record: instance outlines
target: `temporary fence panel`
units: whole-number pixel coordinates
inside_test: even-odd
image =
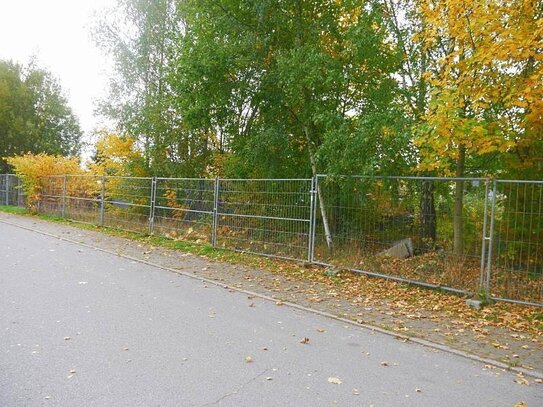
[[[0,205],[9,205],[8,201],[9,201],[10,176],[9,174],[8,174],[4,174],[0,175]]]
[[[109,176],[105,178],[104,193],[104,206],[102,216],[102,225],[139,233],[145,233],[149,232],[149,224],[151,216],[153,179],[142,177],[125,177]]]
[[[217,200],[217,212],[215,225],[216,245],[223,248],[266,255],[276,257],[303,260],[307,260],[310,237],[311,197],[311,179],[263,179],[257,180],[235,179],[218,179],[216,188]]]
[[[56,175],[54,176],[45,176],[39,178],[39,189],[36,201],[31,204],[34,204],[36,209],[39,213],[51,215],[59,217],[63,215],[63,209],[65,194],[65,187],[66,177],[63,175]]]
[[[486,279],[491,296],[495,298],[504,299],[526,303],[543,305],[543,181],[509,181],[497,180],[490,196],[492,204],[491,212],[493,221],[491,225],[492,229]]]
[[[173,239],[190,240],[198,242],[211,242],[214,204],[215,180],[207,179],[173,178],[156,178],[156,184],[153,223],[153,232]]]
[[[407,177],[337,177],[319,176],[317,180],[317,195],[314,257],[316,262],[350,269],[402,281],[466,292],[476,292],[480,289],[482,252],[481,245],[484,225],[485,193],[488,187],[488,181],[484,179],[454,179]]]
[[[91,224],[100,224],[100,216],[102,183],[105,182],[105,177],[90,175],[66,175],[65,192],[65,197],[63,203],[62,213],[64,217],[73,221]]]
[[[0,206],[15,206],[24,207],[26,200],[26,198],[21,179],[17,175],[11,174],[0,174]]]

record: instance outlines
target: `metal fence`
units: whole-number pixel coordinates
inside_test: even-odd
[[[496,299],[543,306],[543,181],[508,181],[479,178],[391,177],[335,177],[323,175],[308,179],[224,179],[150,178],[68,175],[45,177],[40,180],[40,189],[29,205],[42,213],[52,214],[76,221],[112,227],[134,232],[156,234],[170,238],[211,244],[215,247],[342,268],[380,277],[469,294],[480,293]],[[0,179],[0,204],[25,205],[23,184],[14,175],[2,175]]]
[[[317,222],[314,259],[316,263],[330,264],[386,276],[392,279],[454,290],[477,292],[481,282],[482,236],[484,225],[484,213],[487,182],[483,179],[398,178],[394,177],[333,177],[319,176],[317,180],[322,210],[317,211]],[[455,221],[454,207],[457,182],[461,183],[460,199],[463,205],[460,218]],[[462,232],[461,247],[455,241],[455,224],[459,225]],[[327,222],[328,232],[324,228]]]
[[[21,180],[15,175],[11,174],[0,174],[0,205],[9,206],[18,206],[23,207],[26,203],[26,198],[22,184]]]

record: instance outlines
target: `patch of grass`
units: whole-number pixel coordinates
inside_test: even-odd
[[[30,213],[28,209],[19,207],[11,206],[6,206],[0,205],[0,211],[3,212],[13,214],[26,215]]]
[[[506,358],[502,358],[501,361],[506,364],[510,367],[518,367],[523,365],[518,361],[514,360],[513,360]]]
[[[497,323],[500,321],[500,317],[498,313],[497,312],[493,312],[492,314],[485,315],[482,317],[488,321],[491,321]]]

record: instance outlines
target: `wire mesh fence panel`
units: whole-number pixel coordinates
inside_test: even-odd
[[[65,195],[64,202],[63,216],[73,221],[92,224],[100,224],[100,219],[101,198],[102,184],[102,176],[72,175],[68,175],[66,178]]]
[[[496,189],[492,192],[493,198],[493,216],[494,220],[492,238],[492,250],[490,256],[491,273],[489,277],[491,295],[495,297],[543,305],[543,182],[496,181]]]
[[[8,205],[8,198],[9,178],[9,174],[3,174],[1,175],[0,176],[0,205]]]
[[[215,180],[207,179],[196,179],[180,178],[176,179],[162,178],[156,178],[156,191],[154,209],[154,232],[173,239],[190,240],[198,242],[211,242]]]
[[[218,184],[216,245],[220,247],[278,257],[306,260],[308,251],[310,224],[310,201],[311,179],[271,180],[244,180],[220,179]]]
[[[407,177],[384,177],[380,178],[358,177],[334,177],[319,176],[318,181],[318,198],[315,231],[315,260],[319,262],[427,285],[441,286],[460,291],[473,292],[478,291],[481,278],[482,238],[484,222],[486,180],[477,179],[453,180]]]
[[[21,178],[15,175],[11,175],[10,186],[13,185],[12,193],[10,197],[11,205],[21,207],[26,207],[26,195],[23,182]]]
[[[110,176],[106,177],[105,188],[105,199],[103,221],[103,225],[129,231],[140,233],[147,233],[149,230],[149,223],[151,207],[151,196],[152,178],[120,177]]]
[[[13,174],[0,174],[0,205],[11,206],[24,206],[25,200],[24,191],[22,187],[22,183],[19,177]]]
[[[57,175],[53,176],[40,177],[39,181],[39,192],[35,205],[37,212],[55,216],[62,216],[63,214],[65,180],[64,175]]]

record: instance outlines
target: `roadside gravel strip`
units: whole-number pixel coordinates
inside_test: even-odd
[[[135,242],[39,220],[1,214],[0,219],[0,243],[4,249],[0,257],[0,353],[0,405],[330,405],[335,401],[340,405],[514,405],[523,400],[528,406],[543,404],[542,386],[532,381],[529,387],[519,375],[432,348],[402,342],[389,335],[293,307],[279,306],[245,290],[223,289],[224,281],[215,282],[219,287],[192,274],[205,267],[231,271],[243,278],[243,267],[212,262],[192,255],[173,254],[161,248],[149,253]],[[161,258],[160,266],[190,275],[172,274],[147,263],[157,262]],[[22,228],[38,230],[40,234]]]

